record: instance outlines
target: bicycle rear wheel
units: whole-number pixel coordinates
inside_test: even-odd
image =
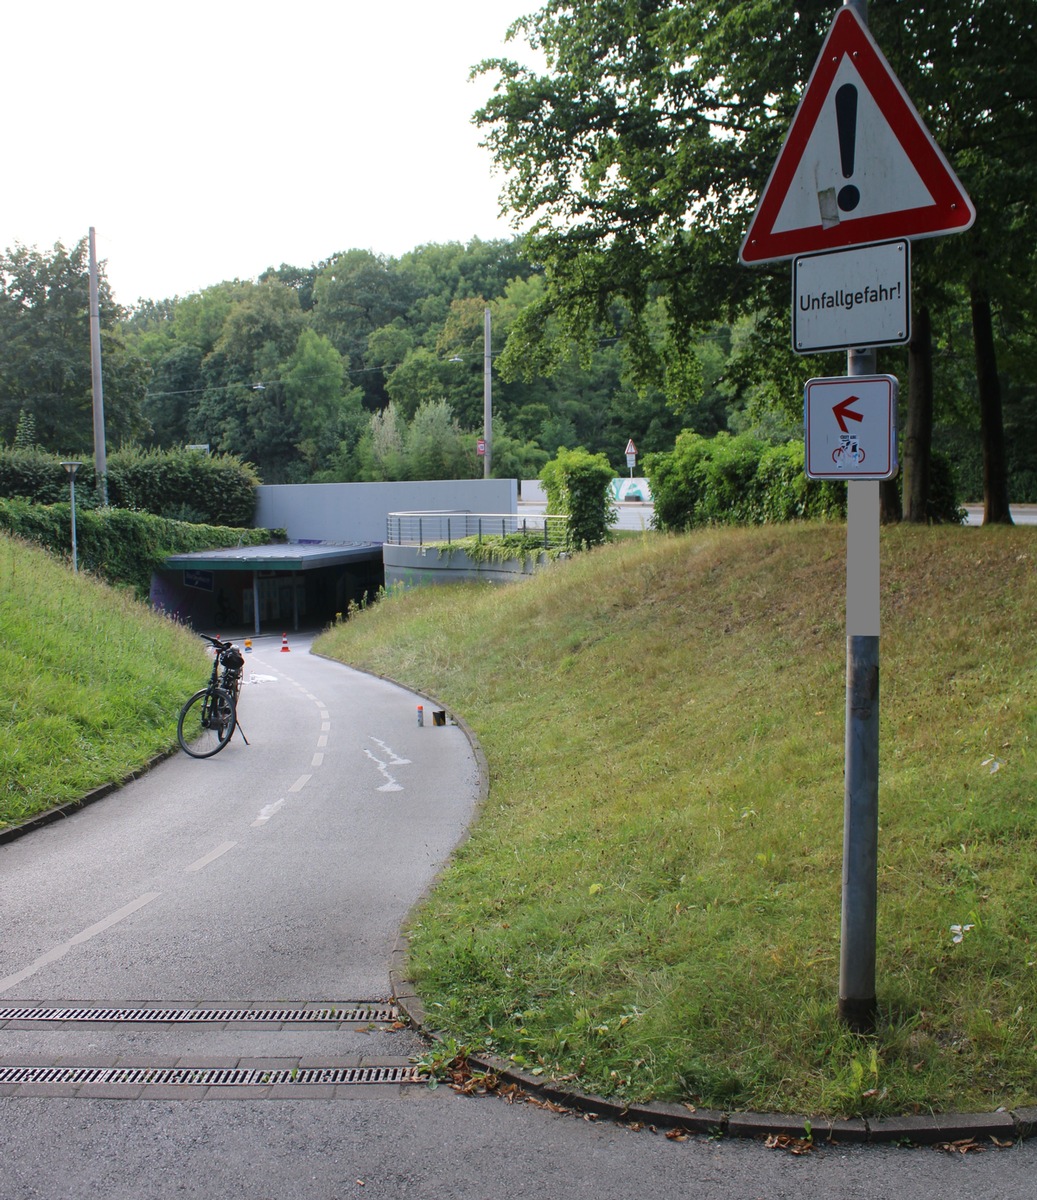
[[[179,715],[177,727],[178,741],[185,752],[192,757],[205,758],[215,755],[226,745],[233,733],[236,725],[236,708],[232,694],[221,688],[206,688],[194,694],[184,705]]]

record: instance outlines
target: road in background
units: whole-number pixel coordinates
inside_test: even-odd
[[[617,517],[611,526],[613,530],[634,531],[651,530],[654,513],[654,505],[649,502],[625,502],[616,505]],[[1011,511],[1014,522],[1018,525],[1037,525],[1037,505],[1011,505]],[[969,504],[965,506],[967,515],[966,524],[970,526],[982,526],[983,508],[982,504]],[[525,503],[520,500],[518,510],[520,517],[523,513],[540,514],[546,511],[546,505],[537,502]]]
[[[610,527],[615,530],[632,531],[643,531],[652,529],[651,521],[654,515],[654,505],[649,502],[622,502],[615,505],[617,514],[615,520]],[[518,505],[518,517],[524,514],[539,515],[546,512],[546,505],[541,502],[524,502],[520,501]]]
[[[1010,510],[1014,523],[1018,525],[1032,525],[1037,524],[1037,505],[1027,505],[1011,505]],[[983,525],[983,504],[970,504],[965,506],[967,514],[966,524],[973,526]]]

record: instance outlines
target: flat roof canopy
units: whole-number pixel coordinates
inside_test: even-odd
[[[164,560],[163,567],[169,570],[256,571],[292,572],[346,565],[353,562],[380,560],[382,551],[381,543],[302,543],[281,543],[258,546],[243,546],[214,550],[174,554]]]

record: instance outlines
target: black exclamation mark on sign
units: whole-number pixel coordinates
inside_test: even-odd
[[[856,86],[852,84],[843,84],[836,92],[835,98],[837,127],[842,174],[847,180],[853,176],[856,144],[858,94]],[[859,188],[851,184],[846,184],[839,191],[837,197],[839,208],[846,212],[852,212],[860,202]]]

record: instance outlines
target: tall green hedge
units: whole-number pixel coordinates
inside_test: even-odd
[[[845,482],[809,480],[804,472],[804,447],[800,441],[776,446],[747,435],[720,433],[710,439],[687,431],[679,434],[674,451],[646,456],[645,467],[653,495],[656,527],[667,530],[683,530],[707,524],[758,524],[805,519],[845,518],[847,491]],[[945,457],[933,453],[928,518],[932,523],[960,523],[964,518],[953,473]]]
[[[79,507],[77,488],[76,523],[79,568],[93,572],[110,583],[131,586],[140,599],[148,598],[152,574],[170,554],[245,545],[258,545],[284,538],[284,530],[234,528],[186,523],[139,512],[113,508],[93,509]],[[71,504],[44,505],[23,500],[0,500],[0,529],[38,544],[64,558],[71,559]]]
[[[708,439],[692,432],[681,432],[673,452],[646,455],[645,468],[652,492],[657,528],[677,531],[708,524],[758,524],[798,519],[843,517],[846,510],[846,487],[842,484],[807,479],[804,470],[804,450],[801,442],[774,446],[748,435],[719,434]]]
[[[543,467],[539,477],[545,488],[548,512],[569,517],[568,535],[571,549],[582,549],[602,544],[608,539],[610,523],[614,515],[610,489],[613,473],[611,466],[604,454],[592,455],[584,449],[569,450],[560,447],[557,457]]]
[[[0,447],[0,498],[23,498],[45,504],[56,503],[69,498],[69,480],[59,458],[42,450],[34,449]],[[84,495],[84,504],[93,503]],[[91,486],[93,482],[92,468],[90,474]]]
[[[253,467],[230,455],[211,455],[183,449],[145,451],[131,447],[111,453],[107,462],[108,501],[113,507],[139,510],[163,517],[202,524],[239,527],[251,525],[255,509],[255,490],[260,481]],[[0,498],[23,498],[47,505],[69,498],[69,478],[58,457],[36,449],[0,448]],[[99,499],[94,462],[85,459],[76,476],[77,510],[98,507]]]

